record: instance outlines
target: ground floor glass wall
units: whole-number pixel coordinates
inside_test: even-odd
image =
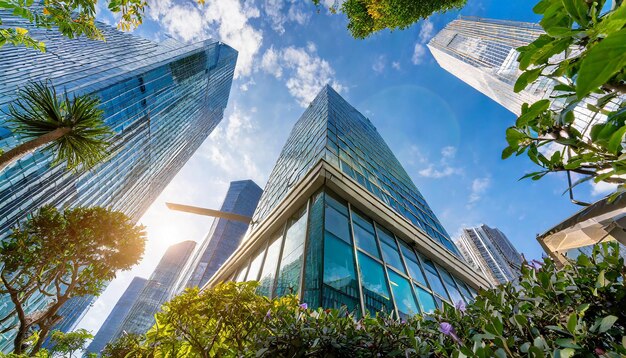
[[[389,230],[360,212],[327,189],[316,194],[251,256],[244,259],[234,277],[236,281],[260,281],[258,293],[271,297],[292,293],[297,294],[311,307],[339,308],[344,307],[359,316],[367,312],[374,314],[379,311],[395,312],[400,318],[423,312],[429,312],[448,303],[471,302],[476,292],[463,282],[413,248],[405,241],[397,237]]]

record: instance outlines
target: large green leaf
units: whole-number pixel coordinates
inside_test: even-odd
[[[583,0],[562,0],[563,5],[570,16],[575,19],[576,22],[582,26],[586,26],[589,22],[588,14],[589,8],[588,4]]]
[[[576,90],[578,98],[583,98],[596,89],[608,82],[614,75],[623,70],[626,65],[626,29],[623,29],[608,36],[590,49],[582,61],[576,85]]]
[[[611,315],[604,317],[600,323],[599,332],[603,333],[609,330],[617,320],[619,318],[618,317]]]

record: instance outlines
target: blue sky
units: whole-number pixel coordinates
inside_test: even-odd
[[[154,40],[162,40],[169,36],[182,41],[195,41],[210,37],[222,40],[240,52],[229,104],[224,119],[141,220],[147,226],[149,238],[144,261],[132,271],[121,273],[96,303],[79,326],[95,332],[134,275],[148,277],[167,247],[182,240],[202,240],[210,227],[211,219],[167,211],[164,201],[218,208],[231,180],[252,179],[263,187],[293,124],[323,84],[329,83],[374,123],[450,234],[454,237],[463,226],[485,223],[503,231],[527,258],[539,258],[543,252],[534,237],[580,209],[562,195],[567,185],[563,175],[551,175],[538,182],[517,179],[536,168],[525,156],[501,161],[500,154],[505,145],[504,132],[515,120],[514,115],[440,68],[424,44],[450,21],[460,14],[491,18],[535,22],[540,20],[531,10],[536,0],[497,1],[493,0],[469,0],[464,10],[435,15],[403,31],[384,31],[365,40],[353,40],[346,29],[347,20],[342,15],[331,15],[322,8],[318,13],[309,0],[207,0],[202,7],[190,0],[161,0],[150,2],[145,22],[134,34]],[[576,190],[580,200],[600,199],[602,191],[587,184]],[[114,23],[116,19],[104,10],[97,16],[105,22]]]

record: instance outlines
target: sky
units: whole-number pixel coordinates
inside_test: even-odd
[[[168,246],[184,240],[202,241],[213,219],[168,210],[164,203],[168,201],[211,208],[219,208],[231,180],[251,179],[263,187],[294,123],[324,84],[329,83],[349,102],[371,120],[403,165],[450,235],[456,237],[463,227],[484,224],[499,228],[528,259],[539,258],[544,253],[534,238],[580,209],[563,194],[567,186],[565,175],[551,174],[539,181],[519,180],[525,173],[537,170],[526,156],[501,160],[501,150],[506,147],[505,130],[515,122],[514,115],[439,67],[425,45],[445,25],[460,15],[533,22],[540,20],[531,10],[537,0],[469,0],[463,10],[434,15],[402,31],[383,31],[365,40],[354,40],[346,29],[347,18],[313,6],[311,0],[206,0],[202,6],[191,0],[150,0],[143,24],[133,33],[159,42],[170,37],[187,43],[215,37],[240,51],[228,106],[223,120],[140,220],[147,227],[148,239],[144,259],[133,270],[120,273],[96,302],[78,326],[95,333],[135,275],[148,278]],[[607,188],[585,184],[574,191],[578,200],[597,200],[607,193]],[[98,19],[114,25],[116,19],[104,9],[98,9]]]

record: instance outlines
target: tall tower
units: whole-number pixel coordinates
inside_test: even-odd
[[[456,248],[423,197],[370,121],[347,102],[329,86],[325,86],[296,123],[268,180],[253,219],[253,223],[240,247],[209,281],[208,287],[226,280],[244,281],[259,280],[259,293],[272,297],[295,293],[311,307],[338,307],[345,305],[359,315],[384,309],[397,312],[401,316],[432,310],[447,302],[472,301],[475,288],[489,286],[489,282],[461,259]]]
[[[124,319],[146,285],[147,281],[146,279],[138,277],[134,277],[130,284],[117,302],[114,307],[98,331],[93,340],[88,347],[86,351],[89,353],[100,353],[118,330]]]
[[[248,224],[240,221],[236,221],[223,218],[216,218],[213,222],[209,232],[197,251],[186,274],[181,279],[178,291],[182,291],[185,287],[203,287],[213,275],[236,249],[239,245],[248,228]],[[263,190],[251,180],[243,180],[231,182],[225,198],[219,211],[251,217],[255,210]]]
[[[183,269],[191,256],[196,245],[195,241],[185,241],[180,243],[170,246],[159,262],[152,274],[115,333],[113,339],[120,337],[124,332],[142,334],[149,330],[155,322],[154,315],[159,312],[162,305],[172,297],[175,292],[175,285]]]
[[[522,257],[505,235],[499,230],[485,225],[481,225],[473,228],[465,228],[462,233],[455,243],[467,261],[481,271],[491,282],[494,286],[505,282],[517,280],[520,274],[520,268],[523,261]]]
[[[34,28],[28,21],[1,10],[2,26],[27,28],[36,39],[47,43],[47,50],[44,54],[31,49],[6,45],[0,48],[0,150],[11,148],[23,141],[4,127],[8,105],[15,99],[19,88],[36,81],[50,81],[59,92],[66,91],[70,96],[90,94],[99,98],[105,121],[115,132],[109,160],[84,173],[66,172],[63,164],[51,166],[52,156],[38,150],[0,172],[0,241],[8,235],[11,228],[43,205],[50,204],[58,207],[77,206],[101,206],[121,211],[137,221],[221,120],[228,101],[237,55],[234,49],[218,41],[208,40],[190,44],[179,44],[172,40],[157,43],[118,31],[102,23],[97,23],[107,41],[95,41],[84,38],[70,39],[64,37],[55,29],[50,30]],[[13,331],[0,334],[0,351],[6,351],[11,345]],[[0,316],[4,317],[14,306],[3,296],[0,300]],[[31,311],[46,306],[47,300],[42,296],[33,300],[27,309]]]

